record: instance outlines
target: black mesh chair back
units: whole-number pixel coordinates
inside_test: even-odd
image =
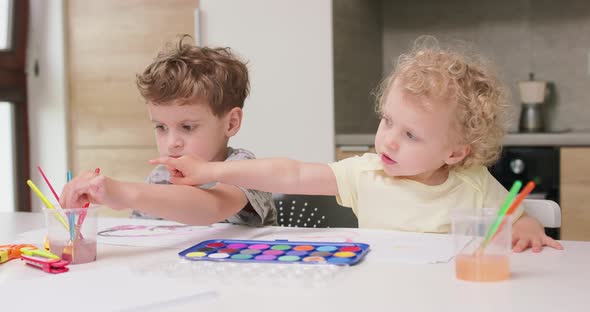
[[[338,204],[334,196],[304,195],[295,195],[273,194],[273,198],[277,209],[278,217],[278,223],[280,226],[293,227],[327,228],[330,227],[345,227],[354,228],[358,227],[358,221],[351,208],[343,207]]]

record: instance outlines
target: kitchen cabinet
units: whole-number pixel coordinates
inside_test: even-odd
[[[366,153],[375,153],[375,148],[372,146],[339,146],[336,148],[336,152],[335,156],[337,161],[342,160],[346,158],[357,156],[361,156]]]
[[[567,148],[561,148],[560,163],[561,198],[560,203],[562,214],[561,240],[581,240],[590,241],[590,157],[590,147],[569,147]]]
[[[111,0],[90,2],[77,0],[66,1],[67,23],[67,52],[69,67],[69,101],[71,157],[74,171],[92,170],[99,165],[104,173],[114,177],[142,181],[149,172],[150,167],[146,161],[145,155],[157,156],[153,133],[146,106],[135,85],[135,75],[143,70],[153,59],[166,42],[172,42],[182,33],[192,34],[194,17],[193,12],[196,4],[194,0],[178,0],[166,2],[150,1],[138,6],[122,1]],[[120,170],[116,160],[128,153],[136,156],[130,162],[141,163],[134,166],[136,174],[132,174],[126,170]],[[113,155],[107,159],[101,156],[106,154]]]
[[[68,66],[68,82],[70,166],[76,174],[83,170],[93,170],[98,166],[105,175],[121,180],[142,182],[153,167],[146,160],[158,155],[146,106],[135,85],[135,75],[143,70],[167,42],[173,42],[179,34],[194,34],[194,9],[198,3],[194,0],[154,1],[131,2],[114,0],[96,1],[65,0],[66,22],[66,54]],[[109,215],[117,214],[109,211]]]

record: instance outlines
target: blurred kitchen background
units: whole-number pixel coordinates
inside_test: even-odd
[[[502,0],[490,1],[446,0],[275,0],[126,0],[0,0],[0,139],[4,147],[0,153],[1,190],[0,210],[38,211],[42,205],[30,193],[24,182],[30,177],[49,195],[36,167],[40,165],[59,190],[65,182],[65,172],[71,168],[75,173],[100,167],[104,174],[120,179],[142,181],[152,168],[146,161],[157,154],[145,107],[134,85],[135,75],[146,66],[166,42],[173,42],[179,34],[190,33],[199,45],[229,46],[250,63],[252,93],[245,105],[244,127],[230,144],[251,149],[260,157],[283,156],[309,161],[328,162],[373,150],[373,137],[378,124],[373,93],[379,83],[390,71],[397,56],[410,48],[417,37],[424,34],[435,35],[442,43],[467,42],[497,65],[497,71],[512,93],[510,133],[505,139],[505,155],[492,171],[503,184],[510,184],[515,179],[535,180],[538,184],[535,197],[556,200],[562,207],[562,238],[590,240],[590,195],[586,190],[590,184],[590,116],[588,91],[590,83],[590,2],[582,0]],[[549,91],[534,107],[542,127],[531,131],[522,130],[520,82],[529,80],[530,74]]]

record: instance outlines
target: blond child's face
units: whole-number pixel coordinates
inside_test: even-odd
[[[453,164],[463,159],[469,151],[466,146],[455,143],[457,136],[453,130],[452,123],[454,108],[450,103],[435,103],[423,96],[414,95],[404,90],[396,80],[387,92],[385,102],[381,108],[382,118],[375,139],[375,147],[381,158],[385,173],[390,176],[409,178],[428,185],[440,184],[446,180],[447,174],[443,166],[447,164]]]
[[[179,157],[184,155],[188,155],[208,161],[223,161],[227,156],[227,144],[229,137],[234,134],[228,133],[227,117],[218,117],[214,115],[208,105],[204,103],[194,103],[182,105],[173,103],[162,105],[155,105],[149,102],[148,107],[149,114],[154,127],[155,135],[159,156]]]

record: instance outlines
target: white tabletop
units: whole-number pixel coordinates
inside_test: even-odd
[[[408,264],[376,260],[369,254],[363,262],[356,266],[340,269],[328,279],[310,284],[298,282],[297,277],[284,278],[278,284],[250,283],[247,276],[237,276],[235,280],[225,278],[223,283],[208,283],[204,285],[197,271],[187,271],[187,267],[177,271],[177,278],[197,287],[211,288],[215,295],[194,300],[188,299],[154,306],[152,310],[178,311],[192,310],[227,311],[231,309],[250,311],[318,311],[323,308],[332,311],[549,311],[588,311],[587,299],[590,288],[590,242],[563,241],[564,251],[545,249],[540,255],[529,252],[514,254],[511,259],[513,277],[509,281],[490,283],[465,282],[454,279],[454,261],[441,264]],[[69,275],[71,280],[85,271],[100,270],[107,273],[110,268],[134,267],[134,272],[170,279],[176,277],[170,267],[177,258],[178,249],[105,245],[98,244],[98,261],[92,263],[72,266],[70,272],[53,276],[57,288],[68,288],[56,277]],[[10,243],[16,238],[18,233],[43,227],[43,215],[33,213],[0,213],[0,244]],[[33,281],[51,275],[28,267],[16,259],[0,266],[0,291],[14,283],[25,280]],[[103,275],[106,280],[117,280],[117,276]],[[295,231],[301,234],[311,230],[302,228]],[[380,244],[365,240],[375,249]],[[32,296],[23,289],[23,299]],[[120,292],[132,292],[134,289],[124,289]],[[266,265],[267,270],[273,270],[273,265]],[[243,227],[237,230],[247,232],[248,228]],[[215,263],[208,269],[215,270]]]

